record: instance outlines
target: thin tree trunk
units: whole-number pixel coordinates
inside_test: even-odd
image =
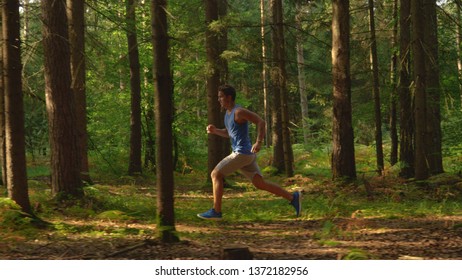
[[[130,149],[128,173],[129,175],[133,175],[142,173],[141,151],[142,147],[141,124],[141,86],[140,67],[138,45],[136,31],[136,18],[135,14],[136,8],[136,0],[127,0],[126,5],[126,11],[128,52],[130,71],[131,108],[130,121]]]
[[[223,119],[220,110],[217,94],[220,81],[219,61],[220,59],[219,54],[220,50],[218,33],[210,29],[209,25],[213,22],[218,20],[218,0],[205,0],[206,20],[207,27],[206,32],[206,43],[207,65],[207,80],[206,84],[207,90],[207,96],[208,124],[212,124],[218,127],[223,127]],[[210,175],[215,166],[223,159],[222,153],[223,149],[223,138],[219,136],[211,134],[208,134],[208,174]],[[208,180],[210,180],[210,176],[208,176]]]
[[[440,87],[438,49],[437,20],[437,15],[436,11],[437,5],[436,0],[424,0],[424,11],[426,16],[425,25],[425,54],[426,61],[425,65],[426,69],[426,77],[427,109],[427,125],[426,150],[430,174],[438,174],[443,173],[442,144],[441,118],[440,103],[441,90]]]
[[[369,0],[369,24],[371,39],[370,52],[371,66],[373,74],[373,97],[374,101],[375,123],[375,131],[376,153],[376,157],[377,171],[380,176],[384,169],[383,149],[382,132],[381,109],[380,95],[379,74],[378,64],[376,36],[375,31],[375,21],[374,4],[373,0]]]
[[[393,21],[394,19],[392,38],[392,50],[393,50],[391,62],[390,77],[391,84],[390,105],[390,113],[389,117],[390,133],[391,147],[390,158],[390,162],[393,167],[398,161],[398,147],[397,118],[397,78],[396,80],[397,73],[398,53],[397,49],[398,27],[398,0],[393,0]]]
[[[4,75],[4,66],[3,59],[4,61],[3,52],[5,48],[3,38],[3,23],[0,17],[0,70],[1,68],[0,77],[0,160],[2,176],[2,185],[6,187],[7,185],[7,177],[6,160],[5,137],[6,139],[5,130],[5,98]]]
[[[144,161],[144,168],[155,172],[156,153],[155,152],[155,127],[154,104],[154,92],[152,91],[144,90],[145,94],[141,97],[146,101],[146,106],[142,106],[142,114],[144,117],[145,121],[144,140],[145,138]],[[147,89],[153,78],[152,69],[145,66],[143,68],[143,75],[144,89]],[[146,14],[144,9],[143,9],[141,22],[143,31],[149,29],[148,22],[146,18],[150,16]],[[145,7],[147,0],[141,0],[141,5]]]
[[[146,147],[145,148],[144,167],[151,170],[155,171],[156,162],[155,157],[156,159],[155,146],[155,127],[154,104],[154,99],[153,94],[147,94],[146,96],[147,100],[147,104],[146,108],[145,117],[146,128],[145,133],[145,143]]]
[[[264,115],[264,119],[266,123],[265,144],[268,149],[271,145],[271,136],[270,132],[271,130],[270,111],[270,102],[268,93],[267,68],[266,46],[265,33],[265,27],[266,23],[265,16],[265,0],[260,0],[260,7],[261,29],[260,27],[261,34],[262,56],[262,79],[263,93]]]
[[[218,52],[219,52],[218,66],[220,78],[220,84],[224,84],[228,82],[229,77],[228,60],[220,56],[228,49],[228,31],[227,27],[223,27],[220,31],[218,35],[218,42],[219,48]],[[218,14],[218,20],[224,20],[228,13],[228,0],[218,0],[217,4]],[[230,141],[224,141],[228,143]],[[224,126],[224,121],[223,124]]]
[[[229,75],[228,62],[226,58],[220,57],[228,48],[228,32],[227,28],[222,28],[218,34],[219,56],[218,65],[220,80],[221,85],[228,83]],[[224,138],[219,138],[220,144],[221,142],[220,160],[227,156],[231,150],[231,142]],[[228,12],[228,0],[218,0],[218,16],[219,20],[223,19],[227,16]],[[220,115],[219,123],[219,127],[225,127],[224,120],[225,110],[223,110]]]
[[[305,91],[306,87],[304,65],[304,58],[303,41],[301,29],[302,29],[301,18],[301,6],[302,8],[301,0],[296,0],[296,8],[297,12],[296,19],[296,26],[298,30],[298,35],[296,38],[297,60],[299,90],[301,111],[302,113],[302,121],[303,137],[305,146],[309,144],[309,138],[310,130],[308,120],[308,99]]]
[[[273,59],[275,62],[276,67],[273,79],[275,87],[274,88],[275,92],[274,107],[276,110],[280,110],[281,122],[281,131],[284,168],[286,175],[289,177],[293,176],[293,153],[291,143],[289,125],[288,103],[287,88],[286,90],[287,82],[287,75],[285,63],[285,46],[283,24],[283,13],[282,0],[271,0],[273,23],[273,48],[274,52]],[[279,90],[279,94],[275,93]],[[276,99],[278,95],[279,100]]]
[[[278,56],[278,47],[279,43],[276,28],[276,22],[274,18],[274,10],[275,0],[270,0],[270,8],[272,12],[271,34],[272,50],[272,63],[270,76],[271,82],[271,92],[273,97],[271,106],[272,126],[273,161],[272,166],[280,173],[285,171],[284,156],[283,142],[282,129],[281,102],[280,80],[282,80],[282,76],[281,71],[277,62]]]
[[[172,128],[173,116],[173,82],[170,69],[169,42],[167,16],[167,0],[152,0],[151,5],[152,33],[153,38],[154,60],[155,100],[156,130],[156,153],[157,157],[156,161],[157,179],[157,231],[162,241],[167,243],[176,242],[179,240],[175,233],[174,194],[173,159],[172,155],[173,147],[173,132]]]
[[[398,94],[400,103],[400,143],[399,156],[401,164],[400,176],[406,178],[410,178],[414,176],[414,139],[415,133],[414,128],[413,101],[410,90],[411,81],[410,74],[410,69],[411,65],[410,60],[410,25],[411,21],[410,10],[410,4],[409,0],[400,0],[400,39],[399,76]]]
[[[87,182],[91,183],[91,178],[89,173],[88,150],[87,118],[86,85],[85,35],[85,8],[84,10],[85,1],[81,0],[68,0],[69,37],[71,52],[71,68],[72,78],[71,87],[75,96],[77,129],[78,133],[78,142],[80,153],[80,159],[81,179]]]
[[[29,25],[30,15],[30,0],[24,0],[24,2],[22,6],[23,11],[22,15],[24,24],[23,27],[23,41],[26,42],[28,41],[29,34],[29,30],[30,24]]]
[[[351,90],[350,63],[350,43],[349,45],[350,29],[349,0],[332,0],[333,11],[332,32],[332,63],[333,85],[333,129],[332,174],[334,179],[338,179],[343,178],[352,179],[356,178],[356,172],[354,148],[354,137],[352,125]]]
[[[457,59],[458,77],[459,87],[460,105],[460,109],[462,112],[462,21],[461,17],[462,1],[460,0],[455,0],[457,16],[456,20],[457,22],[456,32],[457,54]]]
[[[414,76],[414,86],[415,106],[414,110],[415,128],[415,180],[421,180],[429,178],[429,172],[428,159],[426,153],[427,121],[427,105],[426,80],[425,55],[425,51],[423,47],[424,43],[424,24],[426,19],[424,17],[423,0],[411,0],[412,30],[413,39],[412,41]]]
[[[59,200],[71,197],[79,197],[83,196],[83,192],[80,174],[80,153],[77,139],[78,135],[77,131],[75,98],[72,92],[71,85],[70,51],[65,1],[43,0],[42,3],[43,37],[46,95],[46,99],[48,115],[51,150],[52,192]]]
[[[2,9],[2,22],[4,43],[3,48],[5,108],[5,127],[6,167],[8,196],[19,205],[24,212],[28,213],[32,213],[29,199],[28,190],[26,166],[25,145],[24,112],[22,85],[22,69],[21,58],[19,1],[17,0],[11,0],[3,2]]]

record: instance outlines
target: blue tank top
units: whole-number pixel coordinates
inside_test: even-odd
[[[237,105],[232,109],[231,113],[226,112],[225,114],[224,123],[230,137],[232,149],[234,153],[235,152],[243,154],[252,154],[251,150],[252,146],[249,136],[248,126],[248,122],[241,124],[235,122],[235,110],[241,106]]]

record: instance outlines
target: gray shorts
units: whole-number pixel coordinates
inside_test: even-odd
[[[226,176],[231,174],[236,171],[240,171],[245,177],[247,177],[251,182],[256,174],[262,175],[256,160],[256,154],[252,154],[250,155],[233,152],[228,156],[218,163],[215,169],[223,175]]]

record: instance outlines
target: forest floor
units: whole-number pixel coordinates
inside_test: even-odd
[[[346,210],[334,204],[340,195],[328,187],[322,190],[335,197],[325,204],[329,211],[319,217],[312,214],[317,208],[320,187],[299,182],[298,187],[304,192],[303,215],[299,218],[288,216],[277,216],[266,219],[245,217],[241,220],[229,214],[221,221],[206,221],[193,217],[204,204],[195,205],[189,188],[179,188],[177,201],[188,211],[184,212],[180,210],[176,222],[176,229],[180,236],[180,243],[165,244],[153,237],[155,232],[155,222],[124,216],[124,218],[102,218],[96,215],[81,217],[72,214],[69,210],[60,216],[45,219],[52,224],[52,228],[42,229],[30,234],[16,234],[14,230],[2,229],[0,236],[0,259],[80,259],[124,259],[147,260],[176,259],[222,259],[223,248],[232,247],[247,247],[256,259],[336,260],[341,259],[374,259],[385,260],[408,259],[462,259],[462,214],[459,204],[450,211],[440,210],[452,203],[445,199],[434,204],[425,204],[418,207],[437,209],[424,214],[412,210],[412,215],[398,214],[407,211],[413,204],[405,203],[407,193],[391,192],[389,188],[379,188],[377,183],[368,181],[367,185],[374,187],[374,197],[366,200],[371,200],[368,205],[380,204],[378,196],[387,195],[387,200],[401,207],[392,214],[384,214],[387,210],[380,207],[372,211],[363,204],[354,203]],[[242,189],[227,190],[225,197],[226,201],[242,199]],[[460,189],[460,181],[450,181],[453,187],[451,194]],[[203,200],[209,202],[211,193],[204,193]],[[238,205],[233,207],[234,212],[245,211]],[[446,182],[444,185],[446,198],[449,191]],[[344,198],[357,191],[352,189],[351,193],[343,193]],[[440,195],[442,189],[433,187]],[[254,190],[256,198],[262,194]],[[116,196],[114,188],[109,189]],[[261,199],[271,199],[263,195]],[[365,196],[371,194],[363,191]]]
[[[401,259],[462,259],[462,228],[453,226],[462,222],[462,217],[441,217],[437,218],[423,218],[390,220],[378,219],[340,219],[333,221],[339,229],[349,232],[344,236],[326,241],[321,241],[313,236],[322,228],[323,221],[305,221],[301,220],[258,223],[242,223],[238,225],[231,225],[224,223],[212,229],[205,224],[200,227],[177,225],[178,231],[192,231],[201,236],[200,240],[183,240],[178,243],[163,244],[157,240],[134,237],[128,238],[110,238],[104,237],[92,238],[70,235],[63,239],[47,238],[5,244],[4,240],[0,242],[0,259],[50,259],[54,260],[61,259],[124,259],[147,260],[176,259],[220,259],[223,247],[248,247],[255,259],[274,259],[285,260],[290,259],[305,260],[368,259],[392,260]],[[153,227],[151,224],[144,227]]]

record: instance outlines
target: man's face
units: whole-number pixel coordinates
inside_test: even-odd
[[[232,96],[228,95],[230,96],[225,95],[223,92],[219,91],[218,94],[218,101],[220,104],[222,108],[227,109],[229,109],[228,108],[232,102]]]

